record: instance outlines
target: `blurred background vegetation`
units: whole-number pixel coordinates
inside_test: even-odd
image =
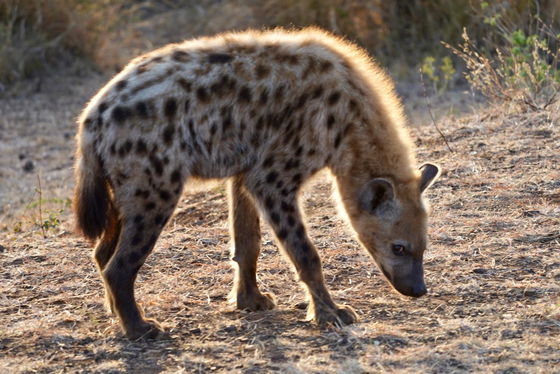
[[[0,91],[18,82],[59,71],[69,74],[77,74],[94,69],[110,72],[117,71],[133,56],[161,45],[200,35],[230,30],[279,26],[294,27],[316,25],[353,40],[365,48],[398,78],[420,70],[435,91],[445,91],[455,80],[465,76],[472,86],[491,98],[514,99],[521,86],[531,85],[530,94],[545,92],[543,87],[553,87],[547,99],[556,94],[560,80],[558,54],[560,34],[560,1],[552,0],[261,0],[0,0]],[[492,91],[490,85],[499,85],[499,92]],[[527,94],[521,100],[532,101]],[[525,81],[518,82],[521,75]]]

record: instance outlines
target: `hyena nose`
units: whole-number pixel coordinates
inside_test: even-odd
[[[427,289],[424,283],[419,285],[416,285],[412,287],[411,294],[411,296],[415,297],[419,297],[424,295],[427,293]]]

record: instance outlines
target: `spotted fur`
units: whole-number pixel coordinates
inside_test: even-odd
[[[256,262],[260,247],[259,210],[270,224],[310,295],[309,316],[319,323],[352,323],[357,318],[351,308],[335,304],[324,283],[319,256],[307,235],[297,197],[302,185],[317,171],[328,167],[335,179],[343,209],[361,242],[398,291],[416,296],[424,292],[421,262],[426,240],[426,211],[420,194],[437,175],[437,167],[428,164],[419,172],[414,157],[414,147],[404,127],[404,116],[390,80],[360,48],[318,29],[287,31],[279,29],[274,31],[230,33],[173,44],[135,59],[97,93],[82,113],[77,141],[75,207],[78,228],[90,240],[100,239],[95,251],[95,258],[105,284],[108,302],[128,337],[155,336],[160,330],[156,322],[144,319],[134,299],[133,288],[137,271],[153,248],[163,227],[173,212],[185,183],[192,178],[230,178],[230,217],[234,247],[232,257],[238,268],[233,296],[239,308],[254,310],[271,309],[274,305],[272,297],[259,291],[256,282]],[[406,247],[406,256],[397,257],[391,252],[396,242]]]

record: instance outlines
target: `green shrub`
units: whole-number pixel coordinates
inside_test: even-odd
[[[469,38],[466,29],[463,34],[464,41],[458,49],[447,45],[458,56],[465,62],[467,70],[465,76],[472,87],[491,99],[497,101],[506,101],[536,109],[545,108],[557,101],[560,90],[560,34],[554,33],[549,26],[541,24],[538,30],[529,35],[519,29],[507,32],[501,31],[497,33],[503,37],[503,46],[496,48],[495,53],[489,53],[478,49],[475,43]]]

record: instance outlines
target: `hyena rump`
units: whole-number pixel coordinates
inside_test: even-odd
[[[94,256],[105,284],[108,302],[129,338],[152,337],[161,331],[156,322],[145,319],[135,300],[133,286],[138,272],[175,207],[186,181],[192,178],[230,178],[230,216],[234,246],[232,259],[238,265],[234,293],[238,309],[269,310],[274,306],[271,296],[260,292],[256,283],[256,264],[260,249],[259,210],[271,226],[309,294],[309,317],[319,323],[349,324],[357,319],[351,308],[335,304],[326,288],[317,252],[307,235],[297,197],[302,184],[320,169],[328,168],[334,177],[342,205],[360,241],[395,288],[407,296],[422,296],[426,291],[423,276],[422,259],[426,244],[426,211],[421,195],[438,174],[438,167],[429,164],[417,169],[413,151],[413,144],[404,128],[404,117],[391,82],[360,48],[319,30],[307,29],[300,31],[275,31],[231,33],[170,45],[135,59],[91,100],[80,119],[76,165],[75,211],[79,230],[90,240],[99,239]]]

